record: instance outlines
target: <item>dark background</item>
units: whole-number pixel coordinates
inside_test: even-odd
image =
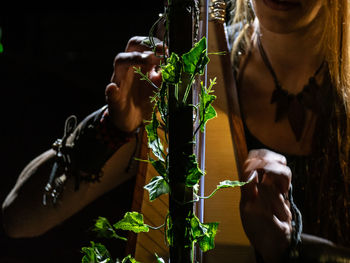
[[[0,26],[2,30],[1,42],[4,47],[4,52],[0,55],[1,121],[1,152],[0,203],[2,202],[15,183],[20,172],[30,160],[49,148],[56,138],[62,137],[64,121],[69,115],[74,114],[81,120],[87,115],[104,104],[104,90],[110,79],[113,68],[113,59],[117,53],[123,51],[129,38],[134,35],[147,35],[151,26],[163,9],[162,0],[151,1],[128,1],[129,5],[109,6],[96,5],[92,8],[79,8],[73,9],[55,8],[0,8]],[[8,239],[0,226],[0,262],[14,262],[10,258],[17,258],[16,253],[22,253],[20,246],[31,246],[30,240],[22,242],[19,247],[17,240]]]

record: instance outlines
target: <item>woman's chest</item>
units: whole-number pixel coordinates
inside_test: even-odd
[[[280,109],[276,103],[271,103],[272,94],[274,90],[273,83],[270,83],[269,80],[253,81],[248,76],[240,81],[239,92],[240,104],[243,120],[247,130],[258,140],[263,144],[278,152],[296,155],[308,155],[311,151],[312,140],[314,135],[315,124],[317,117],[308,110],[305,110],[303,116],[298,116],[298,112],[294,113],[291,109],[286,108],[286,113],[281,114]],[[297,138],[295,131],[293,131],[293,121],[299,123],[301,118],[303,118],[302,128],[301,128],[300,138]],[[288,105],[281,105],[285,107],[291,107]]]

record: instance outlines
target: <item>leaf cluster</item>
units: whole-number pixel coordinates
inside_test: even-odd
[[[209,60],[207,53],[206,39],[202,38],[189,52],[181,56],[173,53],[166,60],[165,64],[161,65],[162,75],[162,83],[159,89],[139,68],[134,68],[136,73],[140,75],[142,79],[148,82],[155,87],[155,92],[151,100],[154,106],[151,120],[145,122],[145,129],[147,133],[147,140],[148,146],[151,150],[151,154],[147,160],[139,160],[151,164],[158,174],[149,181],[143,188],[149,192],[149,200],[152,201],[164,194],[169,194],[172,190],[169,183],[169,174],[168,153],[163,144],[168,142],[168,112],[169,90],[173,89],[178,107],[187,106],[187,98],[197,75],[202,75]],[[174,234],[180,222],[174,222],[168,213],[164,225],[157,227],[152,227],[144,223],[142,214],[135,212],[127,212],[123,219],[112,225],[105,217],[98,217],[94,229],[98,236],[126,240],[126,238],[117,234],[116,230],[128,230],[136,233],[147,232],[151,229],[165,228],[166,239],[169,245],[173,246]],[[203,223],[191,212],[185,219],[187,238],[186,246],[192,246],[197,243],[202,251],[205,252],[215,247],[214,242],[218,227],[218,222]],[[200,180],[205,173],[199,167],[196,155],[184,156],[185,164],[185,183],[186,187],[192,188],[195,199],[189,202],[194,202],[212,197],[219,189],[241,186],[249,182],[243,182],[226,180],[220,183],[214,191],[207,197],[198,196],[196,190]],[[191,106],[198,112],[195,116],[199,116],[198,126],[193,135],[194,137],[198,131],[204,132],[206,123],[217,115],[212,104],[216,97],[212,88],[216,83],[215,77],[210,83],[208,88],[201,83],[201,87],[198,105]],[[108,251],[102,244],[91,242],[91,247],[84,247],[81,251],[85,254],[82,263],[95,263],[120,262],[111,260]],[[130,255],[124,258],[121,262],[137,263]],[[185,85],[185,92],[181,93],[182,98],[179,98],[179,89],[184,87],[180,85]],[[162,259],[155,254],[158,263],[165,263]],[[161,130],[164,134],[163,142],[158,135]]]
[[[137,261],[130,255],[127,256],[120,261],[119,259],[114,260],[112,259],[110,254],[106,247],[102,244],[91,241],[90,243],[90,247],[84,247],[80,250],[84,255],[82,259],[82,263],[141,263]]]
[[[91,246],[89,247],[83,247],[81,250],[84,255],[82,259],[82,263],[103,263],[112,262],[110,254],[104,245],[103,245],[99,243],[95,243],[91,240]]]
[[[172,53],[170,57],[167,59],[166,64],[161,66],[162,72],[162,76],[163,84],[167,87],[174,87],[175,91],[175,97],[180,103],[185,104],[186,102],[193,83],[197,75],[202,75],[204,72],[205,66],[209,63],[210,59],[207,55],[207,41],[204,36],[199,42],[195,44],[193,48],[188,52],[184,54],[180,57],[176,53]],[[182,80],[184,76],[190,79],[186,86],[184,94],[182,98],[183,99],[179,98],[179,85],[183,85]]]
[[[170,57],[166,59],[166,64],[161,66],[162,72],[162,85],[157,91],[152,99],[155,105],[151,120],[147,122],[146,129],[148,140],[148,147],[152,150],[152,154],[158,159],[155,160],[150,157],[145,161],[150,163],[160,175],[155,177],[144,187],[149,192],[150,200],[151,201],[163,194],[168,194],[171,190],[168,184],[168,170],[167,155],[164,151],[164,147],[158,135],[158,129],[162,128],[166,142],[169,134],[167,134],[168,128],[168,90],[174,88],[175,90],[175,96],[179,103],[185,103],[190,90],[196,76],[204,73],[205,67],[209,61],[207,54],[206,38],[204,37],[188,52],[179,57],[176,53],[172,53]],[[199,107],[195,106],[199,111],[200,121],[199,126],[194,134],[195,135],[199,128],[203,131],[207,121],[215,117],[217,113],[211,104],[215,100],[216,96],[212,94],[212,87],[216,84],[215,79],[211,83],[208,89],[202,83]],[[186,158],[186,178],[185,182],[187,187],[193,187],[197,185],[204,172],[199,169],[197,160],[195,155],[191,155]],[[190,80],[187,86],[182,100],[178,98],[178,88],[182,83],[182,74],[187,74]],[[161,120],[156,117],[159,111]]]
[[[127,212],[124,216],[124,218],[112,225],[105,217],[99,217],[96,221],[94,226],[93,231],[97,233],[97,236],[107,238],[113,238],[120,239],[126,241],[127,239],[117,234],[115,230],[122,230],[133,231],[134,233],[147,232],[149,231],[149,226],[144,223],[143,216],[142,214],[135,212]],[[109,262],[122,263],[140,263],[137,261],[129,255],[121,261],[117,259],[113,261],[110,254],[105,246],[100,243],[96,243],[91,240],[91,247],[82,247],[82,252],[84,255],[82,259],[82,263],[105,263]],[[160,257],[156,256],[158,261]]]
[[[149,230],[148,226],[144,223],[143,219],[143,215],[137,212],[127,212],[124,216],[124,218],[112,225],[107,218],[103,217],[99,217],[96,221],[93,230],[99,237],[120,239],[126,241],[127,239],[117,234],[115,230],[123,230],[132,231],[136,233],[144,232],[148,232]]]
[[[186,237],[185,237],[188,241],[188,243],[184,243],[186,247],[193,247],[197,243],[202,251],[205,252],[214,248],[215,246],[214,240],[216,235],[219,223],[215,222],[207,223],[201,223],[197,216],[192,212],[185,219],[187,231],[186,232]],[[174,235],[177,229],[179,222],[173,222],[169,216],[167,222],[167,240],[170,246],[173,245]]]

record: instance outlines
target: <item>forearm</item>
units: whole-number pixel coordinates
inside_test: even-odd
[[[91,136],[85,139],[81,132],[79,135],[75,134],[80,140],[73,140],[75,148],[71,155],[74,166],[70,172],[66,174],[61,171],[57,176],[58,177],[65,174],[66,180],[63,193],[56,205],[52,203],[49,195],[45,206],[43,202],[44,189],[46,185],[54,163],[57,159],[55,150],[49,150],[28,164],[21,174],[15,186],[8,196],[3,204],[3,217],[5,229],[10,236],[15,237],[27,237],[39,235],[45,232],[54,226],[60,223],[81,209],[104,193],[112,189],[126,180],[133,175],[133,171],[128,171],[129,161],[135,152],[136,144],[135,135],[132,140],[122,141],[119,146],[112,148],[117,150],[113,153],[104,153],[103,145],[94,146],[95,143],[100,144]],[[102,176],[98,182],[92,184],[82,178],[90,173],[96,173],[96,170]],[[77,190],[77,177],[79,180],[79,187]],[[106,148],[106,151],[110,152],[112,150]],[[86,149],[92,147],[96,149]]]
[[[28,237],[40,235],[69,216],[68,208],[74,209],[77,204],[74,199],[74,196],[81,196],[85,190],[83,184],[78,193],[72,194],[72,182],[74,182],[74,178],[68,178],[65,187],[63,195],[60,204],[55,206],[50,202],[44,207],[42,200],[43,200],[44,188],[47,182],[50,171],[54,162],[55,154],[54,150],[49,150],[32,161],[22,172],[16,184],[3,203],[3,217],[4,227],[8,235],[12,237]],[[66,202],[72,203],[67,208]]]

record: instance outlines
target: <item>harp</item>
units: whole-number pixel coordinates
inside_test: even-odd
[[[208,195],[216,186],[219,182],[227,179],[232,180],[237,180],[243,162],[247,155],[243,126],[240,114],[238,99],[230,57],[229,47],[226,36],[224,23],[225,11],[225,2],[220,0],[212,0],[209,7],[203,0],[202,9],[211,8],[209,22],[202,32],[208,31],[208,52],[226,51],[226,55],[213,55],[207,69],[208,79],[217,77],[217,84],[214,88],[217,98],[213,105],[218,114],[216,118],[208,122],[206,127],[205,138],[201,140],[201,149],[197,150],[201,159],[201,165],[206,171],[206,175],[201,187],[204,195]],[[207,200],[197,208],[204,222],[219,222],[219,230],[215,239],[216,248],[202,255],[198,253],[197,258],[202,262],[229,262],[233,259],[237,262],[255,262],[254,253],[243,230],[239,213],[239,207],[240,193],[239,189],[219,191],[212,199]],[[140,212],[144,215],[145,223],[152,225],[163,225],[168,209],[168,199],[165,195],[151,203],[148,200],[148,194],[143,190],[143,186],[149,182],[156,174],[155,169],[146,163],[140,163],[139,169],[136,181],[132,210]],[[142,262],[155,262],[154,252],[165,259],[168,259],[168,248],[165,242],[164,231],[152,231],[138,235],[130,234],[127,249],[127,253],[135,255],[136,259]],[[143,134],[141,157],[146,159],[148,154],[146,134]],[[203,20],[208,16],[204,15]]]

